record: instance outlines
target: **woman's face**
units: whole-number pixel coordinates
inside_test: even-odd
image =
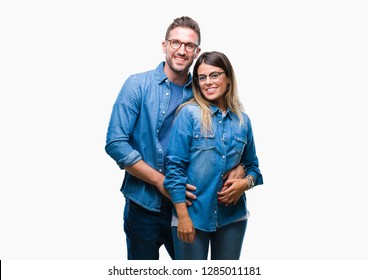
[[[224,111],[226,109],[225,106],[224,97],[228,87],[229,81],[223,69],[203,63],[198,67],[197,75],[198,73],[198,82],[202,93],[207,100],[211,103],[215,105],[219,108]]]

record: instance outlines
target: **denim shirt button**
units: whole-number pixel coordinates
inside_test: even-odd
[[[170,93],[166,92],[166,96],[170,95],[168,94]]]
[[[165,114],[165,111],[162,111],[162,114]]]
[[[159,172],[162,173],[162,169],[159,169]]]

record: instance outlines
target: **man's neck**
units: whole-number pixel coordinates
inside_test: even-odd
[[[182,86],[186,84],[188,80],[189,72],[175,72],[171,69],[170,68],[165,66],[164,71],[168,78],[171,82],[177,85]]]

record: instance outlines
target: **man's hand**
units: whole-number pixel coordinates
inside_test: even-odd
[[[226,180],[233,179],[241,179],[245,177],[246,173],[243,167],[244,166],[238,165],[226,173],[223,178]]]
[[[225,180],[222,188],[220,192],[218,192],[218,199],[219,203],[222,203],[226,205],[226,206],[230,204],[236,204],[236,203],[240,197],[242,192],[239,188],[239,187],[238,183],[242,181],[239,180],[245,177],[246,173],[242,165],[241,166],[240,164],[235,167],[226,173],[223,178]],[[233,189],[229,190],[228,189],[232,187],[232,188]]]
[[[192,200],[195,200],[196,199],[196,195],[192,192],[196,190],[196,187],[192,185],[188,184],[186,184],[186,204],[187,206],[191,206],[192,204]]]
[[[248,189],[249,189],[248,182],[246,179],[230,179],[225,182],[223,187],[219,193],[218,191],[218,200],[220,204],[225,204],[225,206],[227,206],[231,204],[235,205],[238,201],[242,194]]]

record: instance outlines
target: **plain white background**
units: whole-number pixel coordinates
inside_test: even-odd
[[[196,19],[202,28],[202,51],[218,50],[228,55],[236,71],[241,98],[252,120],[260,166],[264,176],[264,184],[248,193],[248,202],[251,213],[241,259],[368,259],[367,192],[366,170],[367,166],[367,83],[368,71],[367,8],[364,1],[314,1],[197,1],[142,0],[130,1],[39,1],[2,1],[0,5],[0,94],[1,143],[0,148],[0,259],[126,259],[122,214],[124,202],[120,189],[123,173],[104,151],[106,131],[113,103],[124,81],[130,74],[155,68],[164,58],[161,45],[167,27],[175,17],[187,15]],[[168,259],[163,250],[162,259]]]

